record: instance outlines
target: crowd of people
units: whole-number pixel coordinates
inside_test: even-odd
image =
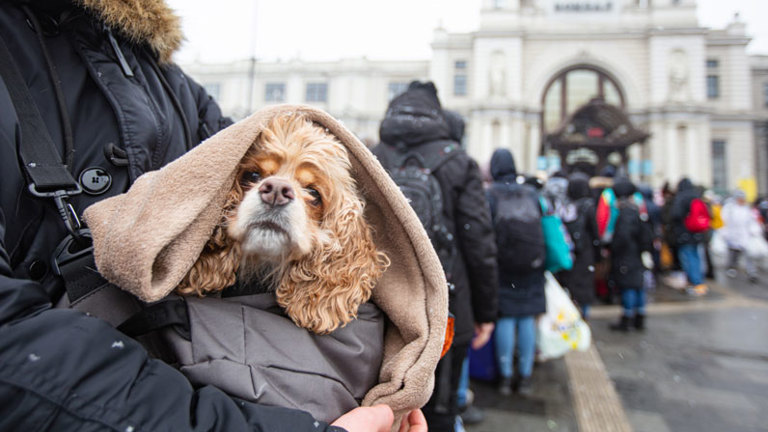
[[[691,296],[707,295],[706,276],[713,271],[712,254],[733,278],[743,262],[748,277],[755,283],[758,277],[754,237],[764,238],[768,200],[764,199],[752,206],[746,204],[744,191],[737,190],[724,200],[683,177],[673,190],[669,185],[658,191],[630,180],[620,165],[620,158],[612,157],[596,176],[577,169],[545,176],[518,172],[512,152],[502,147],[493,152],[485,177],[483,198],[477,166],[460,148],[464,135],[449,133],[451,122],[456,123],[456,113],[442,110],[433,84],[414,82],[404,94],[393,100],[381,125],[382,143],[373,150],[398,182],[397,170],[407,165],[410,153],[447,158],[452,150],[462,154],[451,164],[418,165],[440,178],[449,230],[459,237],[456,247],[461,265],[458,280],[454,266],[445,272],[453,292],[450,300],[458,329],[476,328],[471,344],[475,351],[485,345],[491,331],[498,392],[503,397],[532,393],[532,375],[537,352],[537,320],[547,309],[545,271],[550,271],[567,291],[586,321],[593,302],[620,303],[624,312],[610,328],[619,332],[646,329],[646,303],[659,278]],[[436,392],[426,410],[431,430],[462,430],[462,423],[482,422],[482,412],[467,403],[469,339],[463,335],[451,350],[450,367],[438,367],[436,383],[450,383],[451,400],[447,406],[435,405]],[[573,262],[566,267],[551,267],[547,261],[551,241],[564,242]],[[555,238],[541,227],[544,216],[556,216],[561,223],[564,236]],[[461,312],[471,306],[473,314]],[[712,248],[713,239],[722,246]],[[415,126],[429,123],[429,129]],[[425,205],[413,205],[418,212]]]

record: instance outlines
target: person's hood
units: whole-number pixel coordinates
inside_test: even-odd
[[[567,193],[568,187],[568,179],[561,177],[552,177],[548,179],[543,188],[545,196],[553,201],[564,202],[566,201],[568,197]]]
[[[511,152],[508,149],[500,148],[495,150],[491,157],[490,168],[492,178],[496,181],[499,181],[510,178],[514,178],[517,174],[514,158]]]
[[[654,193],[652,188],[650,186],[646,185],[642,185],[637,187],[638,190],[647,201],[652,201]]]
[[[678,184],[676,192],[678,193],[678,194],[682,192],[693,191],[694,189],[693,183],[692,183],[690,179],[686,178],[682,178]]]
[[[465,133],[465,122],[462,116],[457,112],[448,110],[444,110],[444,115],[449,126],[450,134],[450,138],[458,143],[462,143],[463,138]]]
[[[614,183],[613,188],[615,195],[619,198],[623,198],[628,197],[635,193],[637,190],[636,186],[627,178],[622,177],[615,179]]]
[[[425,83],[413,81],[405,92],[393,99],[389,105],[385,117],[381,122],[379,131],[381,141],[389,145],[399,148],[406,148],[440,140],[451,140],[451,131],[443,112],[434,84],[430,82]]]
[[[613,178],[616,174],[616,167],[612,165],[608,165],[604,166],[600,172],[600,176],[603,177]]]
[[[372,226],[375,244],[391,259],[391,265],[384,273],[373,292],[372,301],[388,316],[384,355],[377,385],[368,392],[362,405],[386,403],[399,415],[425,405],[434,386],[434,370],[441,354],[448,316],[446,280],[439,260],[419,219],[399,189],[369,150],[344,126],[325,112],[308,106],[281,105],[266,108],[221,131],[178,159],[159,170],[143,174],[126,193],[102,201],[87,208],[83,215],[93,235],[95,263],[99,271],[107,280],[147,301],[156,301],[171,293],[194,264],[220,219],[226,197],[235,179],[238,164],[267,123],[276,116],[301,114],[335,135],[348,151],[353,176],[366,201],[365,218]]]
[[[574,201],[583,198],[587,197],[591,197],[591,190],[589,184],[589,177],[585,174],[579,172],[572,174],[569,178],[567,194],[570,199]]]
[[[169,63],[174,52],[180,48],[183,38],[180,21],[171,8],[162,0],[73,0],[74,4],[80,5],[113,30],[118,32],[127,39],[136,44],[147,44],[158,56],[161,62]]]

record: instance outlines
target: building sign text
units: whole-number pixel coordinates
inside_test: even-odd
[[[613,10],[613,1],[557,1],[554,5],[555,12],[609,12]]]

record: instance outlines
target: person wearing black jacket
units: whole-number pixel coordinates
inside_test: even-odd
[[[563,222],[567,228],[574,244],[574,262],[571,270],[559,272],[557,276],[563,286],[567,287],[577,305],[580,309],[583,317],[587,320],[589,313],[589,308],[595,297],[595,262],[600,256],[600,244],[596,216],[595,204],[589,184],[589,177],[585,174],[577,172],[570,176],[567,189],[568,203],[561,215]]]
[[[645,306],[644,277],[645,267],[641,256],[642,252],[650,252],[652,245],[652,233],[647,214],[641,214],[633,195],[637,190],[635,185],[625,178],[620,178],[615,181],[613,189],[616,195],[619,212],[616,222],[613,239],[609,247],[611,254],[611,266],[609,276],[609,283],[621,292],[623,313],[618,323],[610,327],[614,330],[629,331],[630,322],[634,321],[634,327],[640,330],[644,329],[645,323]]]
[[[510,395],[514,387],[521,394],[526,395],[532,393],[531,377],[534,363],[536,335],[536,317],[546,312],[545,283],[545,260],[546,252],[541,220],[543,214],[539,193],[534,186],[539,183],[518,175],[513,155],[508,149],[501,148],[494,151],[489,164],[493,181],[488,190],[488,198],[495,227],[499,264],[499,317],[494,338],[497,362],[501,378],[498,389],[502,396]],[[517,373],[512,368],[516,349],[519,354]]]
[[[7,1],[0,3],[0,38],[8,48],[0,62],[17,68],[16,75],[5,71],[0,78],[0,335],[0,430],[41,430],[74,431],[90,430],[301,431],[341,430],[316,421],[305,411],[257,405],[233,398],[210,386],[195,389],[181,373],[162,361],[151,358],[141,345],[101,320],[69,308],[54,308],[70,296],[52,267],[55,249],[63,239],[83,237],[74,217],[95,202],[124,192],[141,174],[159,168],[178,157],[209,136],[232,123],[204,90],[171,62],[170,56],[182,41],[178,20],[160,0],[141,0],[133,2],[56,0],[43,2]],[[37,169],[49,170],[67,170],[84,192],[64,198],[37,197],[39,182],[27,174]],[[359,408],[339,419],[337,425],[356,430],[389,430],[393,418],[389,407]],[[33,139],[43,133],[50,135],[47,155],[55,166],[21,165],[22,153],[28,148],[44,149],[45,140]],[[19,106],[38,110],[41,128],[30,128]],[[29,104],[11,95],[28,88]]]
[[[433,173],[440,185],[443,207],[443,222],[456,241],[458,252],[446,271],[450,288],[449,308],[455,319],[455,333],[452,347],[437,367],[435,391],[424,409],[430,431],[453,431],[457,411],[456,394],[463,361],[470,343],[474,346],[482,346],[487,342],[493,329],[497,311],[496,279],[497,275],[496,252],[489,212],[482,185],[482,180],[477,163],[462,150],[455,148],[456,153]],[[452,138],[451,130],[441,106],[433,83],[412,82],[407,91],[393,99],[380,126],[381,143],[372,150],[387,171],[398,167],[397,162],[402,154],[413,151],[426,155],[431,152],[441,152],[447,147],[456,147],[457,143]]]

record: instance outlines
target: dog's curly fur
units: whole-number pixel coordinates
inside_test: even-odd
[[[277,116],[262,132],[240,164],[235,182],[228,194],[221,219],[199,258],[177,289],[180,294],[201,296],[219,291],[234,284],[237,278],[266,277],[274,287],[278,302],[296,324],[319,334],[329,333],[354,319],[359,305],[368,300],[377,281],[389,264],[387,256],[375,248],[370,228],[363,216],[365,204],[350,173],[351,165],[345,148],[335,137],[301,116]],[[272,206],[265,200],[261,186],[271,179],[289,183],[296,197],[284,206]]]

